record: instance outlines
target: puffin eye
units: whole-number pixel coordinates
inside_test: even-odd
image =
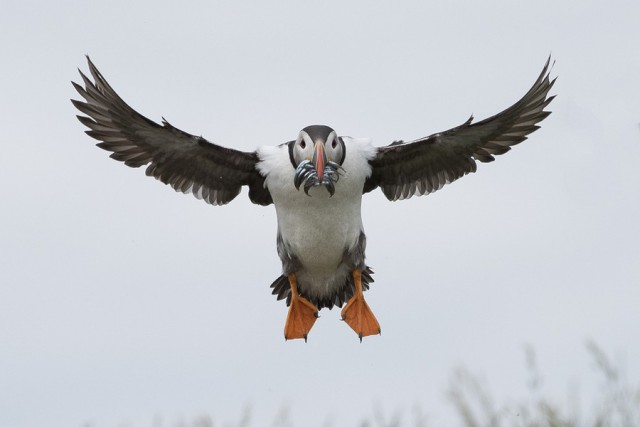
[[[306,142],[303,140],[301,140],[300,145],[301,148],[304,149],[306,148]]]
[[[335,149],[337,146],[337,141],[334,139],[332,142],[331,146]]]

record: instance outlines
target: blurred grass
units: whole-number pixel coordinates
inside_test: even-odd
[[[468,427],[496,427],[511,426],[534,427],[640,427],[640,384],[629,384],[621,373],[619,368],[615,366],[600,347],[590,341],[586,344],[587,351],[594,362],[595,369],[602,382],[588,413],[578,413],[567,404],[542,395],[542,377],[537,366],[535,352],[530,347],[525,350],[528,372],[530,377],[527,385],[530,397],[522,402],[498,405],[494,403],[486,387],[474,376],[464,369],[460,369],[455,373],[448,391],[448,395],[461,421],[460,425]]]
[[[488,386],[465,368],[459,368],[452,374],[447,393],[447,397],[459,421],[457,425],[465,427],[504,427],[508,426],[529,427],[640,427],[640,383],[630,384],[625,378],[619,367],[615,366],[603,350],[593,342],[589,341],[585,344],[587,352],[594,363],[596,374],[600,377],[601,385],[593,398],[593,403],[584,414],[574,405],[545,396],[542,389],[544,380],[538,368],[534,350],[530,347],[525,348],[525,358],[529,377],[526,386],[528,390],[528,397],[521,401],[498,404],[488,390]],[[293,427],[288,408],[284,406],[278,411],[271,423],[253,420],[251,408],[247,406],[236,422],[216,424],[208,414],[198,417],[189,422],[183,421],[165,425],[159,420],[153,423],[153,427],[249,427],[254,426]],[[397,411],[387,417],[383,412],[380,405],[375,405],[372,416],[363,419],[356,427],[400,427],[407,426],[422,427],[442,425],[428,423],[428,414],[422,407],[414,407],[411,414],[407,415]],[[344,426],[337,419],[323,423],[321,427],[337,427]],[[92,427],[88,423],[84,427]]]

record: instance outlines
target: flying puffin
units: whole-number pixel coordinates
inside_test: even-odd
[[[372,271],[365,263],[366,240],[361,217],[361,200],[363,195],[379,187],[389,200],[394,201],[431,193],[467,174],[476,171],[476,161],[489,162],[526,138],[550,112],[544,110],[554,97],[548,95],[555,81],[550,79],[549,59],[531,89],[517,102],[502,112],[473,124],[473,116],[457,127],[409,142],[397,141],[383,147],[374,147],[369,140],[341,136],[328,126],[314,125],[303,128],[294,140],[273,146],[264,146],[251,153],[220,146],[174,127],[164,119],[160,125],[138,113],[120,98],[87,56],[91,80],[79,70],[84,86],[71,82],[84,101],[72,100],[73,105],[84,114],[76,116],[88,129],[86,134],[100,141],[96,146],[111,152],[110,157],[132,167],[147,165],[145,173],[183,193],[190,193],[212,205],[224,205],[233,200],[246,185],[251,202],[263,206],[274,204],[277,215],[277,251],[282,263],[282,274],[270,285],[278,300],[285,299],[289,307],[284,330],[285,339],[307,338],[321,308],[342,307],[341,316],[360,338],[381,333],[381,327],[362,294],[373,282]]]

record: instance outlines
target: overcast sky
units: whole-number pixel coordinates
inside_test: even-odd
[[[640,2],[569,1],[445,3],[394,1],[256,2],[82,1],[33,2],[5,0],[0,18],[0,114],[2,118],[0,194],[0,426],[146,426],[209,414],[218,423],[234,423],[250,405],[254,420],[271,420],[285,409],[296,426],[355,425],[379,405],[385,414],[420,407],[434,426],[455,416],[444,395],[452,373],[460,365],[482,375],[499,401],[525,393],[524,345],[535,347],[548,393],[562,398],[577,387],[587,404],[593,388],[593,367],[583,343],[591,338],[622,363],[632,381],[640,380],[640,214],[638,160],[640,153]],[[136,109],[157,122],[163,115],[175,126],[223,145],[247,151],[293,139],[308,124],[327,124],[343,135],[373,138],[375,146],[423,136],[461,124],[472,112],[479,121],[511,105],[529,89],[550,53],[556,61],[551,76],[559,76],[550,115],[527,141],[493,163],[431,195],[395,203],[388,202],[379,190],[364,197],[363,218],[368,238],[367,260],[377,273],[367,299],[382,325],[383,335],[359,341],[335,310],[323,310],[307,342],[282,340],[287,307],[270,294],[269,284],[281,273],[275,246],[275,209],[251,204],[245,192],[226,207],[212,207],[113,161],[85,135],[69,99],[78,97],[71,85],[88,54],[120,95]]]

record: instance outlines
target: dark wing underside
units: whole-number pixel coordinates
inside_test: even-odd
[[[75,88],[85,101],[72,100],[73,105],[87,116],[77,115],[78,119],[90,129],[85,133],[100,141],[97,146],[113,153],[110,157],[132,167],[148,166],[145,173],[184,193],[191,193],[210,204],[221,205],[228,203],[238,195],[243,185],[248,185],[250,201],[264,206],[272,203],[271,195],[264,185],[264,179],[255,168],[258,158],[255,152],[248,153],[219,146],[175,128],[163,119],[161,126],[138,113],[123,101],[107,82],[87,56],[90,71],[94,83],[80,71],[84,87],[72,81]]]
[[[400,141],[378,149],[377,156],[371,160],[372,174],[365,184],[363,192],[369,192],[379,186],[387,198],[393,201],[431,193],[467,174],[476,171],[476,161],[489,162],[494,161],[494,156],[506,153],[511,147],[525,140],[528,134],[540,128],[537,124],[551,113],[543,110],[555,97],[548,94],[555,81],[549,78],[550,57],[539,77],[529,91],[515,104],[495,116],[472,124],[473,117],[463,124],[455,128],[407,143]]]

